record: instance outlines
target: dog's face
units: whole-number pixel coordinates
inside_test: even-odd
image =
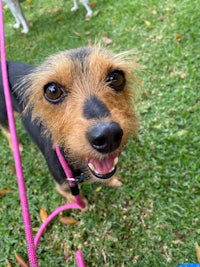
[[[137,131],[137,121],[133,107],[132,98],[134,92],[130,85],[130,76],[128,65],[121,56],[117,56],[103,49],[89,47],[63,52],[51,57],[34,72],[26,77],[24,81],[24,86],[27,86],[25,97],[29,97],[28,108],[32,107],[33,117],[39,119],[45,127],[46,133],[50,133],[54,145],[59,145],[65,152],[70,164],[88,174],[95,179],[108,179],[115,173],[116,167],[120,153],[128,138],[132,133]]]

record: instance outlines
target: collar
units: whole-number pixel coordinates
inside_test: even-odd
[[[66,175],[66,177],[69,183],[69,187],[71,184],[73,187],[73,183],[81,183],[90,178],[89,177],[87,174],[80,171],[77,171],[77,175],[74,176],[74,175],[66,159],[63,155],[60,148],[56,145],[55,149],[60,163]]]

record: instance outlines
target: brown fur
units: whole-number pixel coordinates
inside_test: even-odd
[[[62,52],[49,58],[31,74],[27,75],[18,87],[23,88],[22,95],[22,99],[29,99],[24,112],[32,108],[32,120],[36,119],[44,125],[45,129],[44,134],[51,133],[52,142],[53,146],[58,145],[62,147],[64,151],[73,161],[74,168],[82,166],[86,170],[86,158],[92,158],[101,160],[107,156],[96,151],[89,143],[85,136],[88,129],[100,121],[113,121],[119,124],[123,130],[123,135],[121,143],[117,150],[120,154],[130,135],[137,132],[137,119],[134,107],[135,91],[133,87],[134,77],[132,74],[132,63],[126,60],[127,53],[116,55],[111,52],[98,47],[88,48],[88,55],[83,58],[75,56],[76,50]],[[84,101],[92,95],[96,95],[109,109],[110,113],[109,117],[98,119],[86,119],[83,115],[82,109]],[[56,82],[62,85],[66,89],[67,95],[61,103],[57,104],[49,103],[44,97],[44,86],[50,82]],[[121,70],[125,73],[126,85],[122,91],[116,92],[105,82],[109,72],[116,69]],[[122,185],[116,176],[103,180],[97,178],[90,174],[91,180],[104,182],[108,185],[116,187]],[[63,190],[61,185],[58,189],[68,195],[66,188]]]

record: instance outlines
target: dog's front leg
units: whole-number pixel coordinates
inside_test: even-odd
[[[76,0],[72,1],[74,2],[74,5],[71,9],[72,12],[76,11],[78,8],[78,1]]]
[[[114,187],[121,187],[122,185],[122,183],[117,176],[113,176],[109,179],[108,180],[106,183],[107,186]]]
[[[69,186],[67,181],[65,181],[65,182],[60,185],[61,184],[56,183],[56,189],[60,195],[61,194],[64,198],[66,198],[69,203],[73,203],[75,202],[75,198],[72,194]],[[84,202],[85,206],[84,211],[88,209],[88,202],[87,200],[81,192],[80,194],[81,200]]]
[[[16,22],[16,24],[14,24],[14,28],[19,28],[21,24],[23,28],[21,32],[25,34],[28,33],[29,29],[29,27],[25,17],[18,1],[13,1],[7,0],[6,2],[8,5],[12,13],[15,18]]]

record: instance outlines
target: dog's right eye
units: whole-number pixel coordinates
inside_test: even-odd
[[[54,104],[58,103],[66,96],[66,92],[60,84],[53,82],[51,83],[49,83],[44,86],[44,96],[46,100]]]

